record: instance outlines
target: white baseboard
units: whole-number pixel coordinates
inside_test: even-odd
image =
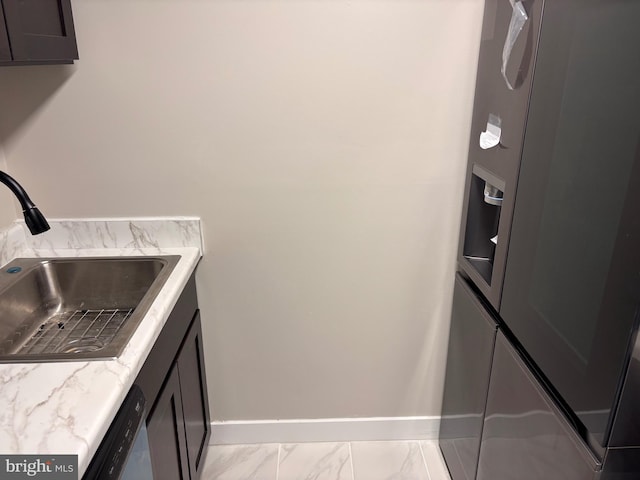
[[[407,440],[427,440],[438,439],[440,416],[424,416],[422,417],[392,417],[280,420],[239,421],[213,422],[210,444],[220,445],[231,444],[273,443],[335,442],[344,441]]]

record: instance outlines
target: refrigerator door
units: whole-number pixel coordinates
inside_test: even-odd
[[[455,283],[442,412],[439,439],[440,447],[453,480],[470,480],[475,479],[490,371],[497,326],[496,322],[464,279],[457,273]]]
[[[585,480],[596,479],[601,465],[569,425],[503,334],[499,332],[497,336],[483,431],[477,480]]]
[[[465,195],[458,260],[460,267],[492,305],[497,309],[499,304],[512,215],[525,125],[544,0],[486,0],[484,12],[468,158]]]
[[[550,383],[575,414],[586,438],[596,451],[607,445],[615,407],[631,352],[640,304],[640,155],[640,3],[623,0],[569,0],[560,2],[546,2],[520,173],[500,311],[500,315]]]

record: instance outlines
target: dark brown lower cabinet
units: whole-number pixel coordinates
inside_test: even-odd
[[[7,62],[12,60],[11,51],[8,36],[5,28],[0,24],[0,62]],[[2,4],[0,1],[0,20],[4,20],[4,9]]]
[[[210,431],[210,425],[204,365],[200,316],[196,314],[163,387],[147,420],[147,424],[154,477],[163,480],[195,480],[200,477],[202,462]]]
[[[182,401],[185,435],[186,433],[187,460],[192,479],[199,478],[202,464],[203,454],[207,444],[210,431],[210,427],[204,367],[204,362],[200,318],[198,312],[186,337],[177,359],[177,363]]]
[[[182,397],[178,375],[178,368],[174,366],[169,375],[162,391],[157,400],[152,413],[147,420],[147,427],[154,478],[165,479],[186,480],[190,478],[188,468]]]
[[[194,277],[192,276],[183,291],[140,372],[136,380],[151,407],[146,420],[154,479],[161,480],[199,480],[210,433],[210,420],[204,361],[201,324]]]

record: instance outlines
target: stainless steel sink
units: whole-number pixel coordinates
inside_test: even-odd
[[[0,269],[0,362],[42,362],[109,359],[119,356],[179,260],[180,256],[160,256],[156,257],[142,257],[17,259]]]

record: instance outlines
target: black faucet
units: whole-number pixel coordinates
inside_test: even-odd
[[[19,201],[22,208],[26,224],[33,236],[44,232],[50,229],[50,226],[45,218],[29,197],[27,193],[17,181],[9,175],[1,171],[0,172],[0,182],[4,184],[12,191]]]

